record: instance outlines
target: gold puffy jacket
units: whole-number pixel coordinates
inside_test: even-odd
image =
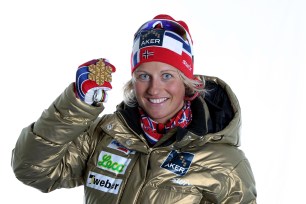
[[[228,85],[216,77],[199,76],[205,79],[208,92],[205,96],[196,98],[191,105],[193,117],[192,123],[185,129],[177,128],[169,132],[153,147],[149,146],[140,127],[138,109],[129,107],[121,103],[113,114],[108,114],[98,117],[104,108],[87,105],[75,97],[72,83],[45,111],[36,122],[23,129],[13,151],[12,160],[12,168],[17,178],[24,183],[45,192],[49,192],[61,188],[70,188],[81,185],[85,187],[85,203],[90,204],[102,203],[109,204],[121,203],[126,204],[171,203],[175,204],[246,203],[256,203],[256,193],[254,177],[249,163],[243,152],[239,148],[239,132],[241,121],[241,115],[238,100]]]

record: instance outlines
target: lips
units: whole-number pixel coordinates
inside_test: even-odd
[[[167,98],[159,98],[157,99],[148,99],[151,103],[158,104],[163,102],[167,100]]]

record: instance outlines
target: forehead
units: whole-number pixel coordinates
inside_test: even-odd
[[[162,62],[158,62],[152,61],[154,62],[147,62],[140,65],[135,71],[136,72],[155,72],[168,71],[177,72],[177,69],[173,66]]]

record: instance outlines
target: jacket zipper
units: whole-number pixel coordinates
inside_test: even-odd
[[[136,201],[133,203],[137,204],[139,200],[140,195],[143,193],[144,186],[147,182],[148,167],[147,169],[146,167],[145,178],[144,177],[143,181],[136,195],[134,200]],[[150,160],[150,156],[153,150],[152,148],[149,148],[149,152],[147,158],[147,166],[146,164],[147,168]]]
[[[135,135],[139,136],[139,138],[146,146],[148,150],[147,163],[146,167],[147,166],[148,166],[150,158],[151,153],[153,150],[147,143],[147,142],[144,138],[139,135],[131,128],[130,127],[126,121],[125,119],[119,111],[118,114],[118,115],[120,118],[124,123],[133,133]],[[144,186],[146,182],[148,169],[146,169],[145,176],[145,178],[144,178],[142,183],[137,193],[136,194],[134,201],[135,201],[134,203],[136,204],[137,203]],[[122,196],[121,194],[120,198]],[[121,199],[122,198],[118,199],[121,200]]]
[[[130,130],[132,131],[134,135],[137,135],[140,140],[144,143],[149,151],[149,155],[151,150],[151,149],[147,143],[147,142],[143,137],[139,137],[141,136],[135,132],[128,124],[125,119],[120,112],[116,113],[118,114],[120,118],[129,129]]]

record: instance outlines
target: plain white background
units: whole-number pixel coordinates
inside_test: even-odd
[[[113,89],[110,93],[105,113],[111,113],[122,98],[122,85],[130,78],[130,55],[132,46],[133,34],[142,23],[161,13],[167,13],[178,19],[186,21],[189,26],[194,42],[195,60],[195,73],[217,76],[227,82],[239,98],[242,111],[242,147],[251,163],[257,184],[258,204],[302,203],[305,199],[305,137],[305,112],[306,28],[305,0],[289,0],[222,0],[210,1],[206,0],[130,1],[55,0],[51,1],[27,0],[12,0],[0,2],[0,17],[1,29],[0,33],[1,99],[1,165],[1,203],[53,203],[83,203],[83,187],[68,190],[64,189],[45,194],[23,184],[16,179],[10,167],[11,152],[22,128],[36,120],[44,109],[74,80],[77,66],[88,60],[101,57],[107,58],[117,67],[117,71],[113,76]]]

